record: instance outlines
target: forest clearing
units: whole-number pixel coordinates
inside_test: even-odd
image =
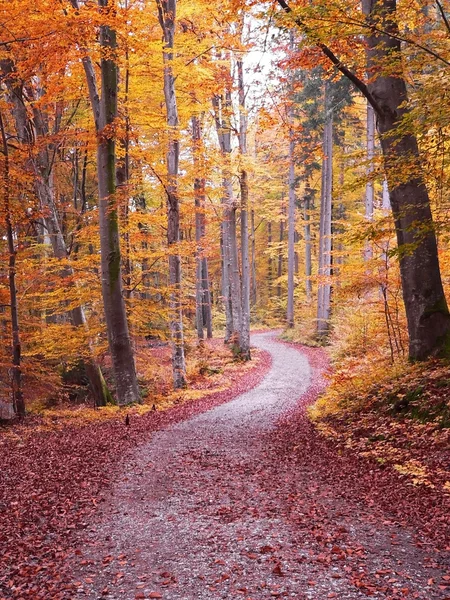
[[[447,301],[450,282],[449,192],[450,188],[450,11],[441,0],[230,0],[208,4],[200,0],[13,0],[0,7],[0,600],[195,599],[291,597],[301,599],[380,597],[450,600],[450,317]]]

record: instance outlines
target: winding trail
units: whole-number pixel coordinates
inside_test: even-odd
[[[163,598],[167,600],[211,600],[226,599],[263,600],[276,597],[314,600],[367,598],[417,598],[423,600],[440,600],[449,596],[429,583],[442,577],[442,569],[413,542],[413,532],[395,525],[379,522],[377,514],[342,497],[307,464],[303,467],[277,454],[278,419],[293,410],[302,396],[321,377],[299,350],[276,341],[271,333],[252,335],[252,343],[272,354],[272,368],[260,385],[230,402],[155,434],[150,443],[140,446],[125,466],[123,478],[114,486],[109,504],[102,509],[102,517],[86,535],[87,560],[81,570],[81,578],[90,573],[90,587],[79,591],[77,599],[111,598],[115,599]],[[92,569],[93,564],[101,564],[101,569]],[[291,443],[302,444],[301,438]]]

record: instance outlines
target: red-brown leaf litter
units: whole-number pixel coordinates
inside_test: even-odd
[[[16,436],[9,434],[1,441],[2,572],[0,578],[0,599],[15,600],[149,599],[190,600],[237,598],[263,600],[273,597],[318,600],[330,598],[353,600],[370,596],[387,599],[449,600],[450,596],[448,495],[425,486],[413,486],[408,479],[321,436],[308,419],[306,409],[324,389],[329,362],[324,350],[278,343],[263,335],[257,341],[274,355],[264,352],[257,368],[239,376],[231,389],[167,410],[132,418],[129,428],[120,420]],[[291,376],[300,386],[292,388],[277,379],[280,361],[277,346],[299,350],[299,371]],[[296,360],[296,351],[285,360]],[[276,403],[279,385],[280,405]]]
[[[225,402],[257,385],[270,367],[271,359],[267,353],[263,353],[256,368],[241,375],[237,374],[231,388],[162,412],[149,412],[140,417],[132,417],[130,428],[124,425],[125,415],[119,419],[93,423],[82,427],[64,426],[62,430],[34,432],[25,431],[28,425],[19,426],[0,438],[0,510],[1,516],[0,539],[0,599],[53,600],[73,597],[75,587],[72,574],[66,570],[67,557],[78,550],[72,547],[74,532],[85,528],[118,471],[124,455],[143,441],[150,438],[153,432],[190,418]]]

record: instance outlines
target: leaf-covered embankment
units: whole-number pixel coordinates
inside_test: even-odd
[[[344,497],[356,498],[380,513],[380,518],[410,526],[426,536],[421,543],[431,543],[441,550],[450,549],[450,431],[448,427],[448,389],[450,381],[446,372],[446,367],[438,363],[433,363],[424,368],[417,365],[410,367],[402,377],[381,384],[364,398],[360,396],[352,402],[348,395],[342,395],[338,402],[334,396],[336,410],[329,412],[329,391],[308,411],[308,405],[314,397],[304,398],[294,414],[283,420],[281,431],[283,453],[293,451],[302,462],[316,471]],[[329,366],[325,350],[303,347],[302,352],[306,353],[313,367],[326,372]],[[327,382],[326,377],[321,380],[323,393]]]

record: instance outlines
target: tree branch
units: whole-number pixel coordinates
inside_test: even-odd
[[[362,93],[378,115],[382,115],[382,109],[370,92],[366,84],[344,65],[328,46],[320,42],[315,42],[317,47],[321,49],[323,53],[331,62],[346,78],[350,80],[357,89]],[[308,36],[310,32],[309,29],[305,23],[300,18],[293,16],[294,23]],[[285,12],[292,15],[293,11],[292,10],[285,0],[277,0],[278,3]]]
[[[449,34],[450,32],[450,24],[448,20],[442,5],[439,0],[436,0],[436,5],[437,3],[438,8],[443,19],[448,32]]]

